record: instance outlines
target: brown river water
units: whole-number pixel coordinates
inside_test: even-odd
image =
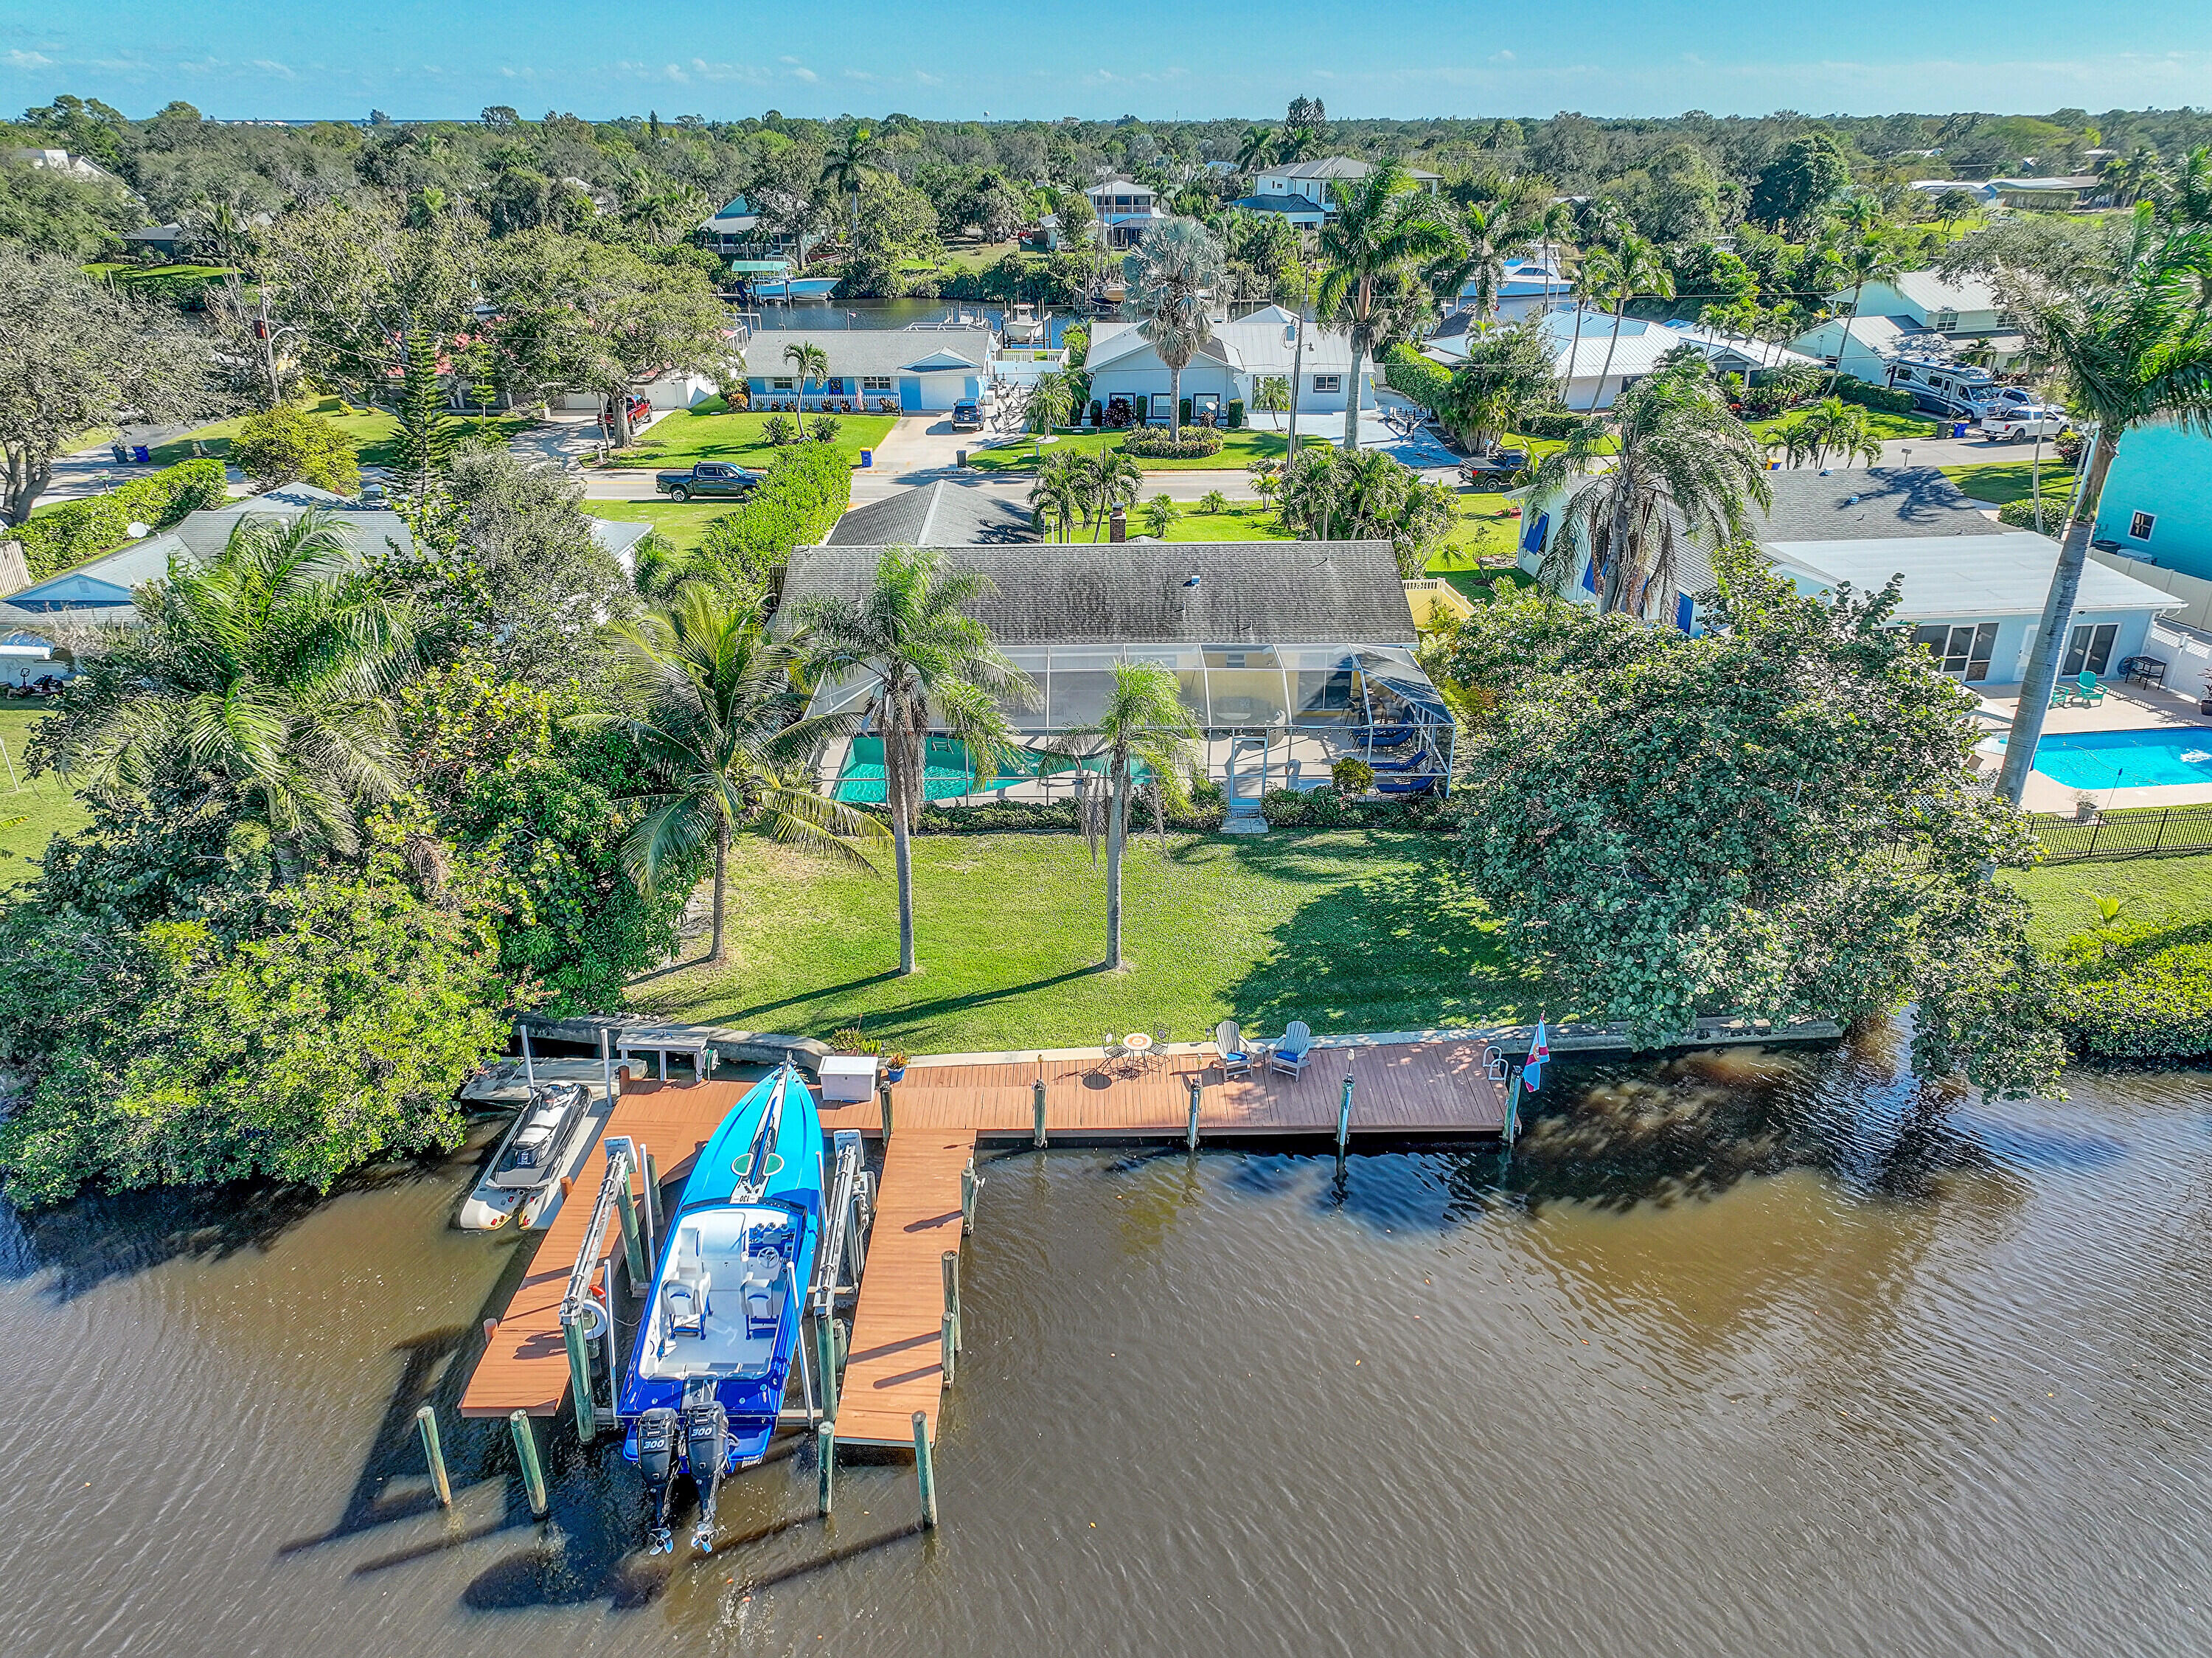
[[[842,1467],[835,1521],[815,1520],[813,1454],[788,1442],[724,1490],[720,1550],[710,1558],[641,1553],[637,1487],[611,1443],[586,1454],[565,1425],[550,1434],[551,1521],[532,1523],[501,1425],[451,1415],[482,1319],[520,1268],[517,1239],[464,1235],[448,1224],[475,1159],[394,1170],[325,1201],[147,1198],[87,1202],[28,1222],[0,1214],[1,1651],[12,1655],[292,1655],[1023,1654],[2184,1654],[2212,1647],[2212,1075],[2174,1070],[2075,1074],[2070,1101],[1987,1106],[1900,1082],[1893,1032],[1820,1054],[1728,1055],[1553,1071],[1517,1151],[1414,1150],[1349,1160],[1270,1151],[994,1153],[963,1273],[969,1344],[939,1447],[943,1526],[919,1532],[910,1461]],[[411,1417],[426,1399],[441,1407],[458,1505],[440,1512],[423,1478]]]

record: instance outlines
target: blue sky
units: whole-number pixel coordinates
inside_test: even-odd
[[[158,0],[149,5],[0,0],[0,105],[12,113],[65,90],[101,98],[135,116],[182,97],[213,117],[361,117],[374,105],[398,118],[468,117],[492,103],[602,118],[656,110],[664,116],[907,113],[927,118],[1277,115],[1291,95],[1313,93],[1336,115],[1546,115],[1565,107],[1595,115],[1977,109],[2008,112],[2203,104],[2212,90],[2212,2],[2194,0],[2057,4],[2041,0],[1944,9],[1885,0],[1822,9],[1767,0],[1553,0],[1510,7],[1395,0],[1285,0],[1239,9],[1157,0],[927,4],[849,0],[742,6],[679,0],[623,7],[548,0]]]

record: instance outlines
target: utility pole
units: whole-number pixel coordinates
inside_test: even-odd
[[[266,287],[265,283],[257,285],[258,313],[255,326],[256,336],[261,345],[265,375],[269,385],[270,409],[276,408],[281,399],[274,351],[274,330],[270,314]]]
[[[1310,283],[1304,260],[1304,234],[1301,230],[1298,265],[1299,305],[1294,349],[1293,373],[1290,385],[1288,433],[1285,468],[1286,472],[1297,453],[1298,440],[1297,420],[1302,372],[1304,335]]]

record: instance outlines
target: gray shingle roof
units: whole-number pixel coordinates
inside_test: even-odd
[[[893,375],[915,363],[939,357],[952,367],[961,363],[978,369],[987,362],[992,338],[988,329],[980,328],[860,329],[817,332],[765,331],[752,337],[745,347],[748,372],[754,376],[791,377],[798,372],[783,354],[787,344],[813,344],[823,349],[831,376]]]
[[[1940,471],[1932,467],[1879,467],[1821,472],[1813,468],[1786,469],[1766,474],[1773,501],[1753,535],[1761,543],[2003,534],[2003,527],[1984,515],[1984,505],[1969,498]]]
[[[847,512],[831,530],[827,541],[832,546],[977,546],[1030,541],[1036,539],[1030,515],[1009,501],[981,488],[942,480],[902,491]]]
[[[1098,643],[1414,644],[1419,637],[1392,549],[1386,542],[1075,544],[946,549],[952,565],[988,576],[994,586],[973,607],[1001,645]],[[842,545],[798,549],[792,558],[775,625],[779,634],[793,630],[805,600],[819,594],[860,599],[872,582],[879,547]],[[1184,585],[1194,573],[1201,578],[1196,588]]]

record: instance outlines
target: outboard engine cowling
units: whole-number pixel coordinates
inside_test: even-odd
[[[653,1552],[672,1552],[673,1544],[668,1517],[678,1448],[680,1421],[677,1411],[664,1407],[646,1411],[639,1419],[637,1431],[638,1467],[645,1483],[652,1515],[650,1548]]]
[[[707,1403],[688,1406],[684,1412],[686,1462],[700,1496],[700,1511],[692,1541],[702,1552],[712,1553],[717,1498],[726,1462],[730,1442],[727,1414],[723,1405],[710,1399]]]

